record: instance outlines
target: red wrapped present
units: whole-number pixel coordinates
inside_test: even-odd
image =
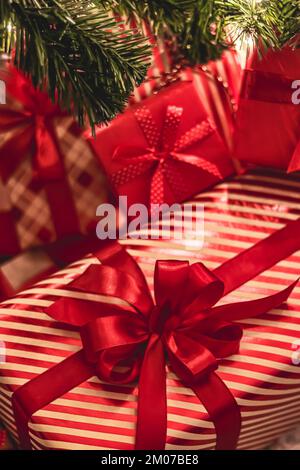
[[[155,95],[143,101],[141,105],[134,106],[115,119],[108,128],[102,128],[98,131],[96,140],[90,139],[110,180],[116,195],[127,196],[129,205],[136,203],[142,203],[146,205],[155,204],[180,202],[233,173],[234,169],[228,150],[219,135],[215,124],[204,108],[192,82],[180,82],[169,86]]]
[[[0,364],[0,416],[13,437],[23,448],[44,449],[102,449],[165,448],[169,450],[189,450],[218,448],[261,449],[300,420],[299,395],[300,291],[296,284],[300,269],[300,240],[294,235],[300,228],[300,179],[279,173],[253,172],[222,183],[193,199],[195,206],[205,204],[205,240],[202,250],[189,240],[156,240],[145,227],[148,239],[131,240],[103,245],[101,250],[1,304],[0,313],[0,338],[5,342],[6,360]]]
[[[1,74],[6,79],[8,104],[0,108],[0,255],[12,255],[30,247],[50,243],[68,236],[87,233],[94,227],[96,208],[104,199],[106,193],[103,175],[90,147],[83,137],[77,125],[51,101],[45,94],[35,90],[29,82],[15,69]]]
[[[298,72],[300,64],[300,52],[289,47],[279,51],[268,50],[261,58],[256,50],[248,61],[244,74],[237,116],[235,139],[235,155],[238,159],[263,166],[286,169],[291,172],[300,169],[300,117]]]

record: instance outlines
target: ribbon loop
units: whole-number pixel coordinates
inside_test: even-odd
[[[36,154],[33,163],[34,169],[38,179],[44,181],[54,180],[63,178],[64,174],[64,168],[58,142],[55,133],[53,126],[53,120],[46,115],[38,114],[34,116],[35,124],[35,146]]]
[[[154,281],[154,286],[156,305],[162,306],[168,303],[173,310],[178,304],[182,296],[182,292],[179,289],[188,281],[189,263],[184,261],[157,261],[155,266]]]
[[[202,316],[206,316],[206,310],[212,307],[220,300],[223,295],[224,289],[224,285],[222,281],[216,277],[216,275],[206,268],[203,263],[195,263],[190,268],[186,295],[183,298],[183,317],[187,323],[192,320],[195,314],[199,315],[202,311]]]
[[[217,369],[218,365],[217,361],[214,355],[202,344],[186,335],[179,334],[175,334],[170,337],[167,342],[168,356],[172,368],[183,383],[189,386],[198,383],[209,373]]]
[[[87,358],[88,362],[96,362],[99,354],[103,351],[111,349],[115,349],[121,346],[134,345],[145,342],[149,336],[145,322],[141,317],[135,314],[127,313],[126,315],[122,314],[102,317],[99,317],[85,325],[80,329],[80,333],[82,342]],[[109,330],[109,336],[104,332]]]

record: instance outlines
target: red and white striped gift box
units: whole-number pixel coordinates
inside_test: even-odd
[[[259,449],[267,445],[280,434],[297,424],[300,420],[299,392],[300,386],[300,368],[298,364],[300,337],[300,287],[296,287],[287,304],[273,310],[263,316],[243,321],[244,333],[239,354],[220,361],[218,374],[231,390],[241,409],[242,427],[238,449]],[[192,263],[202,260],[208,268],[214,268],[300,216],[300,177],[260,171],[248,173],[221,184],[194,199],[194,204],[205,204],[205,241],[202,250],[187,241],[147,240],[123,241],[131,254],[137,259],[151,287],[155,259],[169,259],[188,260]],[[79,336],[72,328],[64,327],[50,319],[43,310],[62,296],[74,298],[91,298],[91,294],[73,293],[67,285],[97,259],[90,256],[73,264],[13,298],[2,303],[0,310],[0,337],[4,359],[0,365],[0,417],[13,437],[18,441],[11,403],[12,394],[20,386],[81,348]],[[29,423],[32,449],[132,449],[134,445],[137,396],[137,386],[116,386],[101,382],[95,376],[34,414]],[[206,411],[192,391],[181,384],[172,371],[168,371],[167,385],[168,415],[167,449],[213,449],[216,445],[214,428]],[[222,300],[222,302],[251,299],[274,293],[298,278],[300,269],[300,251],[279,263]],[[104,298],[93,295],[93,300],[100,302]]]

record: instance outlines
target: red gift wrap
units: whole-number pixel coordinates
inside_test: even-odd
[[[229,50],[224,52],[219,60],[211,61],[202,67],[183,69],[177,75],[181,81],[192,80],[203,105],[208,113],[215,122],[222,137],[230,148],[232,148],[232,137],[234,126],[234,113],[240,92],[242,73],[242,69],[238,55],[234,50]],[[141,86],[135,89],[134,93],[129,101],[130,105],[139,103],[164,87],[168,80],[174,79],[174,69],[179,66],[174,59],[173,54],[167,42],[160,37],[154,38],[146,24],[144,29],[146,30],[153,48],[153,59],[151,67],[148,70],[146,79]],[[235,161],[235,167],[240,166]]]
[[[75,263],[0,305],[0,338],[5,344],[5,359],[0,366],[0,416],[13,437],[23,448],[46,449],[112,449],[127,450],[135,448],[181,450],[210,449],[261,449],[300,420],[299,397],[300,292],[297,284],[300,268],[300,240],[295,236],[300,226],[300,178],[261,171],[246,174],[222,183],[194,198],[193,203],[205,207],[205,237],[202,249],[189,238],[181,240],[151,239],[151,229],[144,229],[150,238],[104,244],[98,252]]]
[[[237,116],[237,121],[235,137],[235,157],[241,160],[263,166],[285,169],[291,172],[300,169],[300,122],[299,89],[299,85],[295,81],[299,80],[300,51],[287,47],[280,51],[269,50],[260,57],[256,50],[248,61],[244,74]]]
[[[48,244],[69,236],[88,233],[94,227],[97,207],[106,197],[104,177],[91,149],[78,126],[49,99],[47,95],[34,89],[29,81],[13,68],[0,75],[6,80],[7,96],[7,105],[0,106],[0,256],[14,255],[23,250],[37,245]]]
[[[96,141],[91,141],[110,180],[116,195],[128,197],[128,206],[137,203],[144,205],[181,202],[203,189],[209,187],[235,171],[228,150],[223,142],[213,121],[209,116],[201,102],[195,86],[192,82],[179,82],[167,87],[158,94],[144,100],[142,104],[131,108],[114,120],[110,126],[98,131]]]

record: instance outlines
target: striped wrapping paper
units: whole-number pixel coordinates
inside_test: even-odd
[[[258,318],[251,318],[243,323],[245,330],[239,354],[221,361],[218,373],[230,388],[241,408],[242,428],[238,449],[262,449],[278,436],[300,422],[300,371],[298,350],[300,343],[300,287],[297,287],[286,304]],[[194,199],[194,204],[205,204],[205,242],[201,249],[189,241],[143,240],[123,242],[138,261],[151,287],[155,259],[176,259],[194,262],[201,260],[210,268],[214,268],[286,224],[300,216],[300,177],[260,171],[248,173],[221,184]],[[0,310],[0,339],[7,358],[0,366],[0,417],[16,441],[18,440],[11,405],[11,396],[15,389],[80,348],[79,336],[74,329],[57,324],[42,311],[62,295],[73,298],[86,298],[101,301],[101,296],[70,292],[67,284],[97,260],[90,256],[75,263],[17,296],[2,303]],[[137,386],[113,386],[94,377],[53,402],[32,416],[29,426],[33,449],[132,449],[134,444],[137,396]],[[190,389],[183,387],[172,371],[168,371],[167,387],[168,407],[168,433],[166,449],[214,449],[215,435],[213,425],[203,407]],[[300,251],[248,283],[222,300],[224,302],[251,299],[274,293],[294,281],[300,273]]]

